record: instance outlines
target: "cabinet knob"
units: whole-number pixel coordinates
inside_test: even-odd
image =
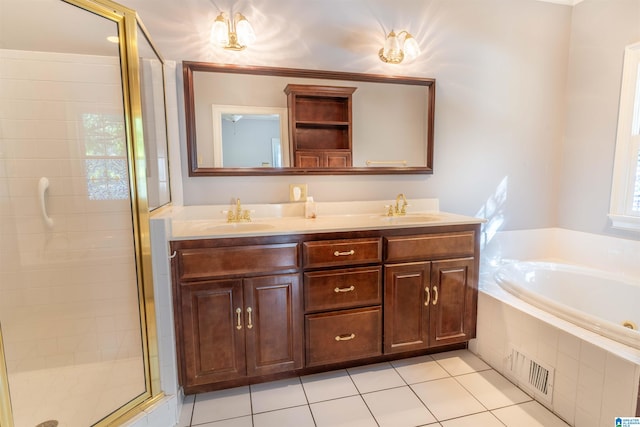
[[[338,287],[334,288],[334,292],[337,293],[341,293],[354,291],[356,286],[352,285],[350,287],[346,288],[340,288]]]
[[[434,299],[432,304],[435,305],[437,304],[438,300],[438,290],[437,286],[435,286],[433,287],[434,295]]]
[[[426,306],[428,306],[430,302],[430,288],[427,286],[425,289],[426,296],[424,304]]]
[[[335,337],[335,340],[338,341],[348,341],[354,339],[356,335],[353,333],[352,333],[348,335],[339,335]]]

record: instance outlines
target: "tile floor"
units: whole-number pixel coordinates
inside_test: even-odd
[[[203,427],[318,427],[333,426],[356,427],[413,427],[417,426],[474,427],[514,426],[521,427],[566,427],[566,424],[467,350],[455,351],[329,372],[186,397],[178,427],[198,426]]]

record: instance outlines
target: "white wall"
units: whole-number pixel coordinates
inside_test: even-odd
[[[558,225],[565,228],[596,233],[614,233],[606,216],[608,212],[615,144],[624,47],[629,44],[640,41],[640,0],[587,0],[574,7],[568,73],[566,126],[565,139],[563,144],[558,205]],[[638,238],[638,234],[625,233],[630,237]]]
[[[500,206],[488,208],[489,213],[502,215],[502,227],[507,229],[552,226],[556,219],[556,154],[562,140],[563,104],[572,7],[530,0],[420,0],[349,2],[330,0],[322,2],[255,1],[250,8],[256,29],[261,28],[256,45],[239,54],[213,49],[206,44],[209,17],[195,13],[195,0],[184,5],[190,20],[181,24],[191,28],[189,43],[175,43],[185,37],[170,25],[167,17],[158,16],[149,1],[132,0],[130,6],[139,12],[163,55],[174,60],[192,60],[433,77],[437,78],[434,175],[394,176],[373,176],[231,177],[191,178],[183,174],[184,204],[226,203],[236,195],[246,202],[282,202],[287,200],[289,183],[307,182],[310,194],[320,201],[356,200],[392,198],[400,191],[412,198],[439,197],[442,209],[473,216],[498,199]],[[414,63],[397,66],[383,64],[376,55],[390,27],[409,30],[419,40],[423,53]],[[182,129],[182,166],[186,172],[186,148]],[[220,8],[231,6],[221,1]],[[506,187],[506,193],[495,194]]]

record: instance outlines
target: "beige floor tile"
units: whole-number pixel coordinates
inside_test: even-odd
[[[440,421],[486,411],[486,409],[467,391],[453,378],[447,378],[410,385],[411,387],[434,416]]]
[[[389,363],[380,363],[348,369],[348,372],[360,393],[367,393],[406,385],[403,379]]]
[[[475,414],[459,418],[448,420],[441,423],[442,427],[505,427],[494,415],[489,412],[483,412],[481,413]]]
[[[176,427],[189,427],[191,424],[191,420],[193,412],[195,397],[195,395],[188,395],[184,397],[180,413],[180,418],[178,423]]]
[[[283,427],[287,426],[304,427],[316,427],[308,405],[296,407],[261,413],[254,415],[253,423],[253,427]]]
[[[494,410],[491,412],[504,423],[508,427],[567,427],[567,424],[536,401],[532,401],[521,404]]]
[[[309,403],[313,403],[333,399],[350,396],[357,395],[358,391],[346,370],[339,370],[300,377]]]
[[[197,425],[197,427],[253,427],[253,423],[252,416],[246,416],[224,420],[218,421],[211,423]]]
[[[525,402],[533,399],[497,372],[493,370],[478,372],[459,376],[455,379],[488,409],[494,409]]]
[[[361,396],[352,396],[344,398],[316,403],[310,405],[313,416],[317,427],[377,427],[377,423],[367,407]]]
[[[485,362],[467,350],[455,350],[455,351],[433,354],[432,357],[450,374],[454,376],[491,369]]]
[[[436,420],[419,399],[408,386],[365,394],[362,396],[370,410],[373,414],[380,427],[412,427],[436,422]]]
[[[411,358],[398,360],[390,362],[403,379],[409,384],[410,384],[444,378],[448,377],[450,375],[430,356],[421,356]]]
[[[299,378],[298,377],[265,383],[251,385],[251,401],[254,414],[297,406],[306,405],[307,401],[306,397]]]
[[[239,387],[235,388],[217,391],[208,393],[198,394],[195,399],[192,420],[192,425],[200,424],[243,416],[251,415],[251,403],[249,391],[249,387]]]

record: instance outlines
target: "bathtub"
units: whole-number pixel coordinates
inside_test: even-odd
[[[627,321],[640,325],[640,241],[554,228],[497,232],[492,236],[486,235],[481,251],[478,302],[477,338],[469,343],[469,348],[491,366],[531,395],[534,399],[573,426],[596,427],[611,425],[615,416],[640,416],[640,333],[622,327],[620,323]],[[553,374],[550,393],[543,395],[530,387],[529,381],[513,368],[514,352],[546,368]]]
[[[604,271],[581,266],[550,262],[521,261],[511,263],[501,267],[495,274],[496,281],[501,287],[517,297],[543,310],[586,329],[634,348],[640,349],[640,333],[637,329],[640,324],[640,283],[620,275],[612,274]]]

